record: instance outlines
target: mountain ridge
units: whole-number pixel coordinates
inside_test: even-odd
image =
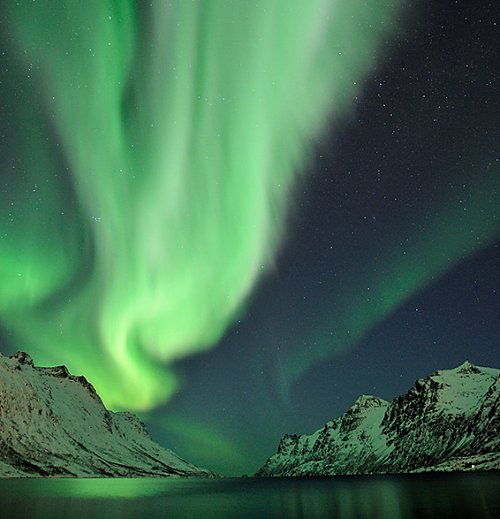
[[[437,471],[500,469],[499,411],[500,403],[500,369],[479,367],[467,360],[455,369],[437,371],[424,378],[418,379],[406,393],[395,398],[391,403],[373,395],[361,395],[341,417],[330,421],[311,435],[286,435],[280,440],[277,453],[268,459],[255,476],[304,476]]]
[[[8,358],[0,354],[0,477],[56,476],[61,477],[214,477],[215,473],[197,467],[185,461],[174,453],[154,443],[140,419],[130,412],[112,412],[107,409],[91,383],[83,376],[72,376],[65,366],[37,367],[26,352],[18,352]]]

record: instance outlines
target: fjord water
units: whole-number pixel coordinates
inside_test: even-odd
[[[500,517],[500,473],[483,473],[475,474],[335,477],[327,478],[254,478],[224,479],[14,479],[0,481],[0,514],[2,518],[97,518],[101,517],[126,519],[135,517],[156,518],[294,518],[378,518],[469,517],[473,518]]]

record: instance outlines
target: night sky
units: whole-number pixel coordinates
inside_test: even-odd
[[[47,36],[15,30],[17,15],[0,16],[0,350],[5,354],[26,348],[37,362],[67,363],[72,371],[85,374],[112,407],[121,409],[133,393],[142,395],[132,402],[155,439],[188,460],[229,476],[255,472],[275,450],[284,433],[311,433],[347,410],[360,394],[374,394],[389,400],[406,391],[417,378],[470,361],[479,365],[500,367],[498,279],[500,223],[498,213],[500,110],[500,5],[489,1],[426,0],[406,3],[406,9],[393,15],[392,30],[379,36],[375,64],[359,73],[344,107],[322,122],[308,115],[303,127],[277,110],[271,115],[292,128],[284,137],[267,112],[286,95],[289,68],[284,61],[269,59],[269,76],[284,77],[279,96],[260,113],[245,96],[239,109],[215,109],[209,114],[237,132],[242,117],[262,123],[289,143],[313,142],[302,162],[281,151],[268,164],[270,175],[281,161],[300,166],[300,175],[277,177],[288,188],[284,195],[272,194],[279,222],[274,232],[264,220],[258,237],[249,230],[265,209],[253,185],[238,185],[239,163],[225,158],[243,150],[267,150],[264,131],[210,140],[214,163],[235,167],[235,176],[198,175],[196,167],[189,170],[198,195],[185,200],[182,226],[148,207],[157,204],[178,185],[136,181],[156,151],[155,134],[136,113],[160,113],[154,82],[132,82],[119,90],[129,132],[124,140],[142,151],[120,154],[128,159],[89,160],[87,152],[100,146],[99,123],[114,136],[113,113],[94,103],[95,92],[102,94],[108,74],[75,87],[81,61],[66,60],[68,82],[53,80],[57,94],[82,86],[89,91],[72,110],[71,93],[62,105],[50,105],[44,80],[54,48],[36,51]],[[172,264],[190,283],[173,283],[162,254],[142,238],[158,231],[166,248],[183,242]],[[248,229],[241,235],[231,227],[210,233],[214,245],[196,245],[212,228],[211,214],[220,208],[224,215],[240,219]],[[193,162],[204,162],[204,113],[200,107],[187,140]],[[339,91],[344,103],[347,87],[333,79],[321,80],[321,71],[328,68],[328,52],[323,52],[310,88],[316,97],[315,80]],[[328,102],[302,99],[291,85],[290,104],[329,114]],[[222,92],[201,74],[184,78],[184,83],[209,84],[219,102],[231,101],[231,87]],[[131,184],[100,180],[119,167],[130,168]],[[74,50],[88,43],[84,24],[71,41]],[[125,331],[142,343],[139,349],[118,341]],[[177,105],[172,100],[163,132],[176,121]],[[89,190],[79,169],[96,167]],[[113,70],[113,81],[131,74],[129,65]],[[241,162],[242,173],[252,175],[253,155]],[[139,2],[140,23],[147,19],[148,2]],[[217,61],[226,50],[222,43],[207,59]],[[220,199],[211,184],[230,183]],[[176,346],[166,350],[156,344],[158,336]],[[138,45],[138,56],[153,54],[152,47]],[[54,21],[63,34],[69,17]],[[143,87],[150,95],[142,105],[138,99]],[[154,313],[155,320],[145,321],[141,309]],[[121,229],[140,225],[140,231],[121,234]],[[162,288],[175,296],[164,303]],[[181,142],[173,139],[171,151],[175,155]],[[129,375],[134,380],[130,395],[126,394]],[[300,17],[286,29],[302,27]],[[120,357],[108,352],[116,342]],[[154,268],[154,276],[144,276],[141,271]],[[200,254],[212,265],[206,272]],[[270,81],[264,72],[257,84]],[[252,271],[262,263],[263,275]],[[207,50],[200,44],[193,56]],[[132,44],[121,37],[122,49]],[[199,38],[206,44],[208,28]],[[126,298],[126,310],[116,308]],[[93,26],[92,11],[85,22]]]

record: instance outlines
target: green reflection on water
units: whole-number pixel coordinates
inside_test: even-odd
[[[33,479],[0,481],[1,517],[32,518],[76,517],[119,517],[123,519],[134,517],[217,517],[302,518],[308,517],[369,518],[378,517],[390,519],[421,517],[499,517],[500,505],[498,494],[500,474],[485,474],[388,476],[316,478],[181,479]]]

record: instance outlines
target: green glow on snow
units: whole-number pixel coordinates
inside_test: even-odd
[[[117,408],[147,409],[170,398],[178,383],[171,364],[176,360],[214,346],[244,307],[261,275],[271,267],[282,236],[295,178],[308,160],[313,138],[331,117],[347,110],[363,75],[372,65],[381,40],[391,28],[396,1],[378,0],[358,3],[326,0],[198,1],[157,2],[139,11],[133,1],[88,0],[53,3],[22,1],[10,5],[8,23],[16,39],[16,52],[37,79],[33,93],[45,116],[26,108],[22,123],[25,130],[22,176],[8,176],[16,207],[0,209],[12,212],[12,218],[1,217],[0,308],[2,323],[33,353],[37,364],[66,363],[73,373],[85,372],[107,405]]]

